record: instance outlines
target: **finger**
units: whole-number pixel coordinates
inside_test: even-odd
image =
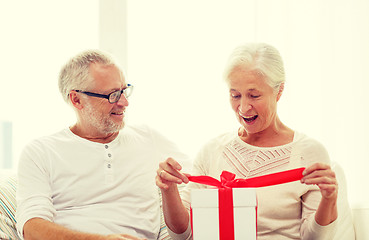
[[[187,178],[191,176],[191,174],[185,173],[183,173]]]
[[[184,174],[179,171],[183,168],[182,167],[178,162],[171,158],[169,158],[165,161],[159,164],[159,168],[157,171],[157,175],[163,179],[167,181],[170,181],[175,182],[179,184],[183,182],[188,183],[188,177]]]
[[[178,171],[182,170],[182,166],[174,159],[169,157],[167,160],[167,163],[173,167],[171,168],[178,170]]]
[[[172,170],[170,169],[176,170],[178,170],[177,171],[181,169],[181,166],[173,159],[168,158],[168,159],[164,161],[159,163],[159,167],[157,171],[157,175],[161,176],[160,175],[163,170],[168,172]]]
[[[181,173],[176,170],[171,169],[169,170],[162,170],[159,175],[159,176],[162,180],[163,181],[174,182],[178,184],[180,184],[184,182],[188,182],[188,179],[186,175]]]
[[[159,163],[159,168],[166,170],[173,169],[179,171],[183,168],[182,167],[177,161],[172,158],[168,158],[164,161]]]
[[[156,176],[155,181],[156,179],[156,184],[160,189],[164,189],[165,190],[169,188],[169,185],[164,183],[160,177],[158,176]]]
[[[304,176],[312,173],[313,172],[322,170],[326,170],[331,169],[330,165],[323,163],[316,163],[304,169],[303,174]]]
[[[337,183],[336,174],[331,170],[317,170],[313,172],[312,172],[309,174],[304,176],[301,180],[302,183],[311,184],[317,184],[322,183],[333,184]]]
[[[333,171],[329,170],[318,170],[320,171],[316,171],[304,176],[303,175],[303,179],[307,179],[322,178],[327,178],[336,179],[336,175]]]
[[[321,175],[319,174],[311,174],[311,175],[304,177],[301,180],[301,182],[309,185],[314,184],[337,184],[337,181],[334,175],[330,174]]]
[[[318,186],[320,189],[322,196],[323,197],[327,199],[330,198],[337,198],[338,192],[338,185],[324,184],[318,184]]]

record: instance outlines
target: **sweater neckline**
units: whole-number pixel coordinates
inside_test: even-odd
[[[302,134],[300,132],[294,131],[293,141],[286,144],[269,147],[263,147],[252,145],[243,141],[238,135],[238,132],[236,132],[235,136],[235,140],[240,144],[249,148],[251,148],[257,150],[266,150],[273,149],[284,148],[289,147],[294,144],[302,138]]]

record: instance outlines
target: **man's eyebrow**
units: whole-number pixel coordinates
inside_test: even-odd
[[[121,88],[113,88],[106,91],[107,92],[109,93],[120,90],[125,89],[128,87],[128,84],[125,85]]]

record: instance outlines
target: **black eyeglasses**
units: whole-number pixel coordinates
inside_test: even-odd
[[[127,87],[121,90],[118,90],[111,93],[107,95],[95,93],[90,92],[86,91],[76,90],[74,91],[79,92],[85,94],[89,96],[95,97],[108,99],[109,103],[113,104],[114,103],[118,102],[121,97],[122,94],[127,98],[131,95],[133,90],[133,86],[131,84],[127,84]]]

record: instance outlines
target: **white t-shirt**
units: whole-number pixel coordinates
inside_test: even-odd
[[[237,178],[242,178],[244,179],[302,167],[307,167],[316,162],[330,163],[329,157],[324,147],[318,142],[300,133],[295,133],[293,142],[282,146],[272,147],[258,147],[250,145],[242,141],[238,136],[237,131],[219,136],[208,143],[202,148],[194,162],[192,175],[207,175],[219,179],[223,170],[235,173]],[[289,183],[266,187],[256,188],[258,205],[257,212],[257,228],[258,240],[279,240],[302,239],[323,240],[333,239],[336,226],[336,221],[327,226],[321,226],[316,223],[314,217],[317,208],[321,198],[321,193],[317,186],[309,186],[296,181]],[[207,188],[207,186],[190,182],[182,193],[182,200],[188,209],[190,205],[190,193],[192,188]],[[190,227],[185,233],[177,235],[169,231],[171,235],[174,239],[190,239]]]
[[[75,230],[91,233],[106,234],[128,234],[149,239],[156,239],[159,231],[160,223],[160,210],[158,190],[155,184],[155,177],[159,162],[171,157],[181,160],[186,161],[186,156],[179,152],[176,146],[158,133],[145,126],[136,127],[126,126],[112,142],[106,144],[91,142],[72,133],[69,128],[52,135],[35,140],[24,149],[20,159],[18,172],[19,184],[17,192],[17,228],[21,236],[25,222],[36,217],[45,219]]]

